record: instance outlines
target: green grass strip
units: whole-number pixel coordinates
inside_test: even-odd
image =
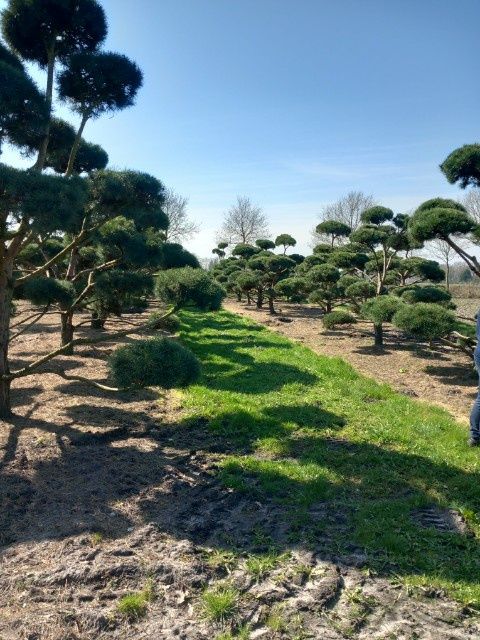
[[[298,526],[300,540],[309,539],[313,547],[321,539],[324,552],[347,553],[350,544],[363,549],[367,555],[369,568],[412,585],[426,585],[442,589],[463,602],[480,606],[479,514],[480,510],[480,451],[466,447],[467,431],[444,411],[413,400],[359,374],[341,359],[321,356],[241,317],[225,312],[205,314],[182,312],[182,340],[201,359],[203,372],[201,382],[186,390],[183,402],[189,416],[207,418],[211,429],[229,440],[235,453],[226,457],[221,473],[225,482],[238,491],[246,490],[252,477],[261,492],[284,505]],[[431,504],[459,510],[467,520],[471,535],[447,532],[420,526],[411,515],[414,510]],[[327,502],[333,513],[347,513],[347,526],[339,527],[335,518],[313,525],[308,516],[310,507]],[[388,365],[379,354],[378,371]]]

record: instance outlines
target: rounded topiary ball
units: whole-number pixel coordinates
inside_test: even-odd
[[[322,321],[325,328],[330,330],[336,328],[336,326],[341,325],[352,324],[356,323],[355,317],[350,313],[344,310],[335,310],[323,316]]]
[[[152,386],[156,386],[168,389],[187,386],[197,380],[200,374],[200,365],[195,355],[177,341],[167,338],[154,338],[145,340],[139,340],[115,350],[109,359],[108,364],[111,376],[118,387],[123,388],[140,388]]]
[[[455,316],[452,312],[437,304],[433,303],[418,303],[411,305],[404,305],[397,311],[393,317],[393,324],[400,329],[413,336],[421,340],[431,341],[448,335],[455,328]]]

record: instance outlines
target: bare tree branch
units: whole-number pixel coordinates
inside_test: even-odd
[[[218,241],[224,241],[233,244],[243,243],[250,244],[260,238],[268,237],[269,233],[267,217],[262,213],[262,208],[252,204],[251,200],[247,197],[242,197],[238,196],[236,204],[231,207],[225,214],[223,223],[221,228],[217,235]]]

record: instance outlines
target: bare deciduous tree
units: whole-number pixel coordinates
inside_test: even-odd
[[[431,242],[428,247],[431,254],[441,262],[441,266],[445,266],[445,283],[448,291],[450,284],[450,274],[452,262],[457,254],[453,248],[445,241],[441,239],[436,239]]]
[[[237,202],[225,214],[224,220],[221,229],[217,235],[217,239],[232,244],[242,243],[247,244],[251,243],[260,238],[268,237],[269,233],[267,219],[263,213],[261,208],[253,204],[248,197],[243,197],[237,196]]]
[[[199,232],[199,225],[190,219],[189,219],[186,208],[188,203],[188,199],[182,196],[171,189],[167,189],[165,193],[165,201],[163,209],[169,220],[169,226],[165,233],[165,240],[169,242],[174,242],[181,243],[189,239],[194,235]]]
[[[354,232],[360,223],[360,217],[363,211],[375,205],[375,201],[372,195],[367,195],[361,191],[351,191],[336,201],[323,207],[319,217],[322,222],[332,220],[340,222],[349,226]],[[312,244],[313,246],[325,240],[324,236],[315,231],[315,228],[312,232]]]
[[[475,221],[480,224],[480,189],[477,188],[473,188],[466,194],[463,200],[463,204],[469,213]]]

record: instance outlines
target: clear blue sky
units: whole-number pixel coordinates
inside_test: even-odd
[[[145,73],[145,83],[134,108],[87,125],[85,138],[101,143],[109,153],[112,166],[147,170],[190,199],[190,214],[202,224],[202,233],[188,246],[202,256],[209,256],[223,213],[239,194],[250,196],[268,215],[273,233],[289,232],[298,238],[300,250],[307,250],[309,235],[322,205],[353,189],[361,189],[397,211],[407,211],[425,199],[437,195],[461,196],[459,190],[448,185],[437,166],[454,147],[479,140],[480,112],[479,47],[480,0],[148,0],[102,0],[110,25],[107,47],[134,57]]]

